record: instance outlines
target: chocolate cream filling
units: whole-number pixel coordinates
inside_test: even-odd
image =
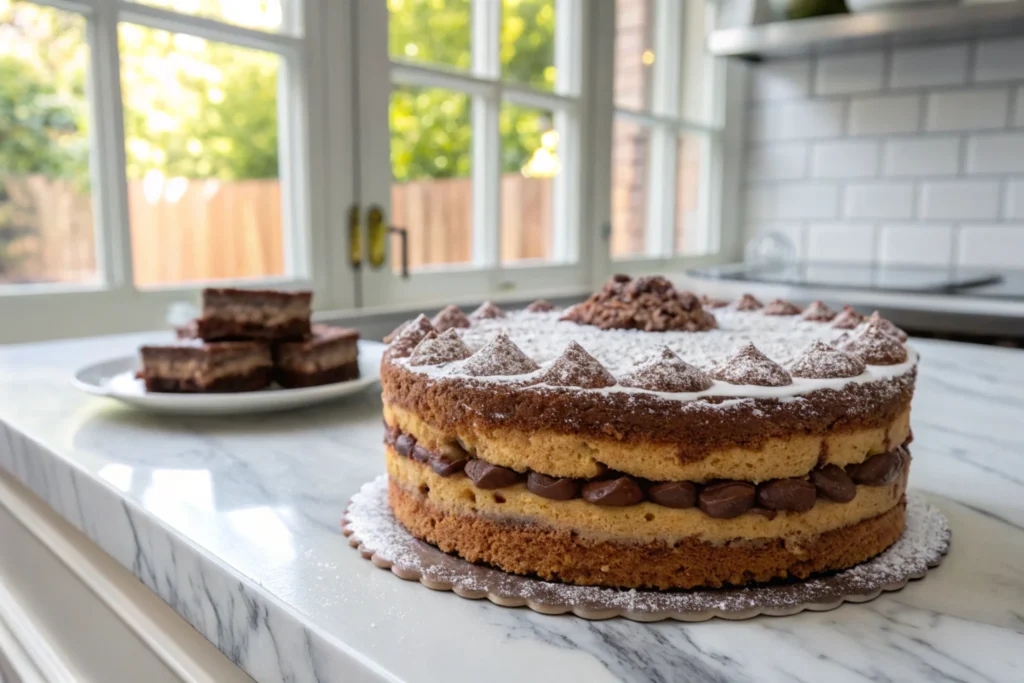
[[[698,507],[713,518],[728,519],[752,511],[772,518],[780,511],[804,512],[811,508],[819,496],[842,504],[854,500],[857,486],[883,486],[896,480],[911,458],[905,444],[887,452],[873,455],[864,461],[844,468],[831,464],[813,469],[806,478],[777,479],[756,484],[743,481],[717,481],[704,484],[683,481],[655,482],[613,472],[588,480],[552,477],[533,471],[520,472],[475,458],[457,445],[448,446],[444,451],[429,449],[419,444],[414,436],[386,424],[384,443],[393,448],[398,455],[428,466],[441,477],[466,476],[480,489],[498,489],[524,483],[529,491],[544,498],[563,501],[580,498],[592,504],[617,507],[636,505],[646,501],[669,508]]]

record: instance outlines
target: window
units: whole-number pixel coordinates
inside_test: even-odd
[[[96,237],[90,169],[88,100],[90,51],[86,36],[86,21],[81,15],[38,5],[0,3],[0,286],[27,285],[41,283],[94,284],[100,279],[94,245]]]
[[[703,1],[647,0],[616,0],[616,22],[614,84],[614,116],[612,137],[611,252],[613,259],[664,258],[705,254],[718,250],[719,236],[714,205],[720,172],[721,118],[718,103],[720,76],[716,75],[717,64],[703,50],[707,23],[706,6]]]
[[[420,273],[574,263],[579,257],[575,237],[580,201],[578,179],[581,161],[578,153],[580,97],[580,36],[583,13],[579,0],[388,0],[388,39],[392,87],[390,100],[391,188],[392,223],[408,231],[409,266]]]
[[[0,305],[31,305],[13,298],[26,294],[68,294],[62,301],[77,313],[85,302],[95,302],[96,324],[84,320],[81,332],[117,329],[114,310],[151,327],[159,323],[167,303],[187,297],[206,282],[271,282],[284,286],[313,286],[329,298],[324,262],[310,247],[313,240],[308,136],[313,133],[309,111],[309,69],[317,53],[316,33],[307,37],[303,0],[0,0],[0,73],[0,130]]]
[[[21,320],[13,340],[161,327],[169,304],[193,298],[206,282],[313,288],[318,308],[421,307],[486,298],[579,295],[614,271],[653,268],[699,255],[721,258],[720,197],[723,162],[722,71],[704,52],[705,0],[402,0],[354,2],[327,0],[0,0],[0,318]],[[366,226],[370,215],[381,216],[371,244]],[[403,245],[412,277],[401,278]]]

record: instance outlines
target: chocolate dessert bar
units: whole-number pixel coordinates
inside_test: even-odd
[[[322,325],[313,325],[311,338],[300,341],[279,342],[274,349],[274,378],[281,386],[293,388],[315,386],[354,379],[359,376],[358,357],[358,345],[359,333],[352,329]]]
[[[144,380],[147,391],[156,392],[177,392],[186,393],[254,391],[268,387],[272,378],[272,360],[269,348],[265,343],[250,341],[205,343],[197,341],[165,345],[148,345],[140,348],[142,366],[137,376]]]
[[[206,288],[202,294],[202,313],[196,322],[196,334],[206,341],[230,338],[247,338],[273,340],[302,339],[310,335],[310,321],[312,293],[308,291],[290,292],[266,290],[250,290],[226,288]]]

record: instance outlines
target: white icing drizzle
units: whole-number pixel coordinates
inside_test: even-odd
[[[460,362],[443,366],[407,366],[407,359],[391,359],[393,363],[405,366],[411,371],[433,377],[459,378],[484,383],[520,383],[538,378],[560,355],[570,341],[576,341],[616,377],[624,375],[649,358],[662,346],[667,346],[690,364],[706,370],[751,342],[769,358],[787,368],[814,339],[830,342],[851,330],[834,329],[829,323],[805,321],[798,316],[767,316],[761,311],[742,311],[715,309],[719,328],[701,332],[646,332],[635,330],[607,330],[560,320],[563,311],[536,313],[521,311],[511,313],[505,318],[474,321],[472,327],[456,331],[474,353],[503,330],[521,350],[542,367],[531,374],[466,377],[459,372]],[[799,400],[802,395],[822,389],[840,390],[850,384],[864,384],[897,378],[912,371],[918,362],[918,353],[909,345],[907,361],[893,365],[868,365],[866,371],[856,377],[819,379],[793,377],[791,385],[776,387],[730,384],[716,380],[709,389],[698,392],[669,393],[619,386],[591,389],[575,388],[571,390],[609,394],[644,394],[675,401],[692,401],[709,397],[752,398],[774,398],[782,400]],[[544,391],[550,387],[539,384],[519,390]]]

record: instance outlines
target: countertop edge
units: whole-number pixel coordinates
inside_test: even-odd
[[[317,671],[330,670],[344,673],[352,681],[392,681],[399,680],[341,642],[302,622],[302,618],[264,589],[143,510],[106,483],[96,479],[0,418],[0,466],[139,580],[255,681],[295,680],[295,672],[307,669],[312,680],[322,680]],[[283,661],[279,653],[284,649],[307,653],[304,661]],[[154,555],[162,555],[165,562],[154,562]]]

